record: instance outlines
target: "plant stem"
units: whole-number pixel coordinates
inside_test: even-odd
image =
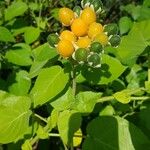
[[[48,123],[46,119],[41,116],[37,114],[35,114],[33,115],[46,123]]]
[[[99,102],[103,102],[110,101],[114,99],[116,99],[112,96],[106,96],[108,97],[103,97],[96,101]],[[132,101],[137,100],[137,101],[140,100],[150,100],[150,97],[146,96],[145,97],[143,96],[141,97],[131,97],[131,99]]]
[[[72,70],[71,74],[72,78],[72,84],[73,94],[75,97],[76,93],[76,73],[74,64],[72,62]]]

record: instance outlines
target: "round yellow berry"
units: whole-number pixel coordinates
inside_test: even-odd
[[[74,13],[71,9],[64,7],[65,8],[61,8],[59,11],[59,19],[61,23],[65,26],[70,26],[74,18],[75,18]]]
[[[61,33],[59,38],[62,40],[63,39],[67,40],[71,42],[75,42],[77,39],[75,35],[73,34],[74,33],[68,30],[65,30]]]
[[[71,29],[73,33],[77,36],[83,36],[87,34],[88,27],[86,23],[80,18],[78,18],[74,20],[71,26]]]
[[[104,46],[108,44],[108,36],[104,33],[99,33],[101,34],[97,34],[94,39],[95,41],[99,42]]]
[[[86,24],[89,25],[94,22],[96,21],[96,14],[92,8],[88,7],[84,9],[81,14],[81,19],[83,19]]]
[[[72,43],[70,41],[66,40],[60,40],[57,46],[57,48],[58,52],[61,56],[67,58],[65,57],[70,57],[72,55],[74,51],[74,47]]]
[[[103,26],[99,23],[93,22],[95,23],[93,23],[89,26],[88,35],[90,38],[94,38],[97,34],[99,34],[103,32]]]
[[[85,48],[89,47],[91,43],[91,39],[87,37],[83,37],[79,38],[77,42],[77,46],[80,48]]]

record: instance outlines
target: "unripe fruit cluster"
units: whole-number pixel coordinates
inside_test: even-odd
[[[65,8],[60,8],[59,13],[59,19],[63,26],[65,26],[67,29],[61,32],[60,35],[54,34],[49,35],[48,37],[48,41],[51,46],[56,46],[58,52],[63,58],[67,58],[71,57],[80,63],[86,63],[94,67],[100,67],[101,61],[101,53],[103,53],[103,48],[111,43],[113,47],[119,44],[120,40],[119,36],[116,35],[118,31],[116,24],[112,24],[105,26],[95,21],[97,16],[96,17],[98,11],[96,11],[97,5],[94,6],[96,7],[90,6],[90,3],[86,4],[84,0],[82,2],[83,9],[82,10],[80,6],[74,6],[76,7],[72,10],[68,8],[64,7]],[[115,37],[111,35],[114,33]],[[99,0],[97,0],[98,3]]]

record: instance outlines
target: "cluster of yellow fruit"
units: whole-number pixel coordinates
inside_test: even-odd
[[[118,34],[118,26],[114,23],[108,24],[103,26],[101,23],[97,22],[97,15],[99,15],[103,11],[102,7],[103,8],[101,0],[82,0],[81,3],[82,8],[79,6],[75,6],[73,10],[70,9],[65,7],[59,9],[59,13],[58,14],[60,22],[61,22],[65,29],[59,34],[61,35],[55,34],[50,34],[48,37],[48,41],[51,46],[56,47],[59,54],[64,58],[69,58],[71,57],[79,63],[85,63],[93,67],[100,67],[101,65],[101,55],[104,51],[104,47],[108,45],[110,45],[114,47],[118,46],[120,42],[120,36],[116,34]]]
[[[57,49],[59,54],[63,57],[69,57],[79,48],[85,48],[85,50],[89,50],[86,48],[90,47],[91,43],[96,41],[100,43],[103,47],[104,46],[108,44],[108,36],[103,32],[104,30],[102,24],[96,22],[96,14],[94,10],[90,7],[87,7],[82,10],[81,11],[79,16],[70,9],[68,8],[61,8],[59,11],[59,19],[61,23],[65,26],[70,27],[70,29],[62,31],[59,36],[60,40],[57,45]]]

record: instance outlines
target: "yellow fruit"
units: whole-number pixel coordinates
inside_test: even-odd
[[[85,21],[84,22],[88,25],[89,25],[94,22],[96,21],[96,14],[93,10],[92,8],[88,7],[84,9],[81,14],[81,19]]]
[[[95,23],[93,23],[89,26],[88,35],[90,38],[94,38],[97,34],[99,34],[103,32],[103,26],[99,23],[93,22]]]
[[[90,46],[91,42],[91,39],[87,37],[82,37],[80,38],[79,38],[77,42],[77,46],[80,48],[88,48],[86,47]]]
[[[71,42],[75,42],[77,38],[76,37],[73,33],[74,32],[72,32],[68,30],[64,30],[60,35],[59,39],[60,37],[61,41],[63,39],[67,40]]]
[[[73,33],[77,36],[83,36],[87,34],[88,27],[86,23],[80,18],[78,18],[74,20],[71,26],[71,29]]]
[[[74,13],[71,9],[64,7],[65,8],[61,8],[59,11],[59,19],[61,23],[65,26],[70,26],[74,18],[75,18]]]
[[[95,41],[99,42],[104,46],[108,44],[108,36],[104,33],[99,33],[101,34],[97,34],[94,39]]]
[[[74,47],[72,43],[70,41],[66,40],[60,40],[57,46],[58,53],[63,57],[70,57],[74,51]]]

